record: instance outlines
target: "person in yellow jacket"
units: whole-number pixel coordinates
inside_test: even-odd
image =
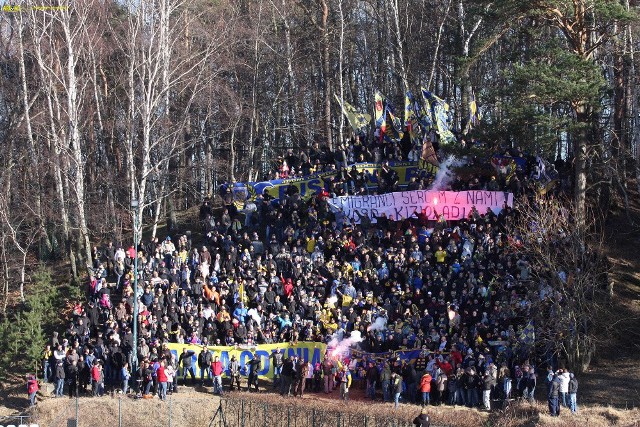
[[[341,399],[347,402],[348,398],[349,389],[351,386],[352,381],[352,377],[347,365],[342,365],[338,360],[338,364],[342,366],[338,375],[338,380],[340,384],[340,395]]]

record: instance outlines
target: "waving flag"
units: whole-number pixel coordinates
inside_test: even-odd
[[[425,105],[431,105],[432,118],[435,123],[437,131],[440,137],[440,143],[446,143],[455,142],[456,138],[451,131],[448,124],[448,119],[449,105],[442,99],[423,88],[421,88],[423,97],[425,101]]]
[[[395,110],[392,104],[378,91],[375,92],[375,120],[376,126],[380,131],[380,138],[390,142],[398,142],[402,137],[401,124],[400,119],[395,116]]]
[[[410,135],[412,141],[417,138],[419,129],[418,128],[418,123],[416,111],[416,104],[410,91],[407,91],[405,95],[405,116],[404,118],[405,126]]]
[[[363,113],[358,112],[355,107],[345,101],[342,103],[340,99],[336,94],[335,97],[341,108],[343,113],[349,122],[354,131],[358,131],[367,126],[371,120],[371,116],[369,114]]]
[[[385,108],[385,104],[386,98],[379,91],[375,91],[375,124],[377,128],[382,128],[384,122]]]

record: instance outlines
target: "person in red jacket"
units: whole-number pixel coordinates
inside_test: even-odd
[[[92,391],[92,396],[96,397],[100,396],[101,391],[102,377],[102,364],[99,362],[95,362],[91,369]]]
[[[455,370],[462,362],[463,360],[462,354],[458,347],[454,346],[452,351],[451,352],[450,356],[452,368]]]
[[[221,361],[220,361],[218,356],[215,356],[213,361],[211,364],[211,368],[213,376],[213,392],[214,394],[218,393],[221,397],[223,394],[222,380],[223,366]]]
[[[453,371],[453,367],[452,366],[449,362],[448,358],[443,360],[442,356],[439,356],[436,361],[436,365],[442,369],[447,376],[448,376],[452,375]]]
[[[36,400],[36,396],[39,389],[38,381],[34,375],[28,375],[27,378],[27,389],[28,393],[29,403],[31,407],[35,406],[37,404]]]
[[[168,378],[166,374],[166,364],[164,360],[160,360],[160,365],[157,370],[156,374],[157,376],[157,380],[159,384],[159,397],[162,401],[166,400],[167,386]]]
[[[419,386],[419,390],[422,394],[422,406],[430,404],[430,396],[432,376],[427,372],[425,372],[421,379]]]

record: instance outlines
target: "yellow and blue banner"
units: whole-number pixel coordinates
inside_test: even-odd
[[[235,201],[242,204],[246,200],[255,200],[258,194],[267,195],[275,199],[283,199],[290,186],[294,186],[303,199],[308,199],[321,193],[327,186],[326,181],[336,176],[337,171],[312,174],[301,178],[282,179],[259,182],[229,184]],[[435,175],[439,169],[437,165],[421,162],[389,162],[389,166],[398,173],[400,187],[407,185],[413,176],[424,176],[424,174]],[[369,177],[369,189],[376,189],[382,165],[378,163],[355,163],[357,172],[364,172]],[[351,164],[347,167],[351,170]]]
[[[248,364],[257,355],[261,360],[261,369],[259,372],[259,377],[272,379],[274,371],[271,356],[279,348],[285,357],[296,356],[312,364],[321,363],[326,351],[326,344],[315,342],[299,342],[296,343],[260,344],[253,346],[207,346],[207,350],[212,354],[212,358],[218,356],[224,367],[224,376],[229,377],[229,362],[234,355],[239,362],[241,375],[248,376]],[[203,345],[169,343],[168,347],[171,352],[176,355],[178,361],[185,348],[192,358],[192,362],[197,378],[200,374],[197,364],[197,360],[198,354],[203,350]]]

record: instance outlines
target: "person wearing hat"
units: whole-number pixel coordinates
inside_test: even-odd
[[[420,414],[413,420],[413,425],[417,426],[418,427],[430,427],[430,418],[427,413],[426,408],[422,407]]]
[[[577,399],[578,383],[577,379],[573,373],[569,373],[570,379],[568,386],[569,402],[569,408],[573,414],[577,413]]]
[[[550,389],[548,395],[548,402],[550,414],[552,417],[560,415],[560,406],[559,402],[560,388],[560,382],[558,374],[554,372],[553,378],[551,382]]]
[[[394,407],[397,409],[399,405],[399,401],[402,390],[402,377],[395,372],[393,372],[391,376],[391,387],[394,400]]]
[[[240,388],[240,364],[238,360],[235,355],[232,355],[228,366],[230,374],[230,390],[233,391],[234,389],[234,382],[236,383],[238,391]]]

